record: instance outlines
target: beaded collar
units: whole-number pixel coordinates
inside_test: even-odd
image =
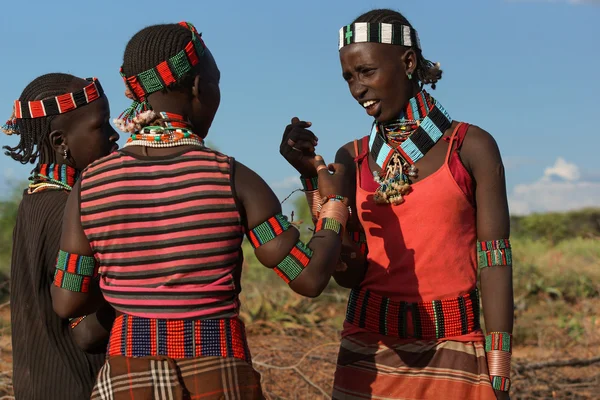
[[[452,125],[452,119],[440,103],[423,90],[410,100],[398,119],[387,123],[373,123],[369,141],[369,148],[371,156],[382,170],[381,174],[374,172],[374,178],[380,185],[374,196],[376,202],[382,204],[400,204],[404,201],[403,196],[410,192],[410,177],[416,176],[417,170],[414,164],[419,160],[442,138],[444,133]]]
[[[58,190],[71,191],[73,186],[79,177],[79,173],[76,169],[65,164],[40,164],[39,169],[37,169],[29,179],[30,183],[28,187],[28,194],[37,193],[46,190]]]
[[[123,147],[134,146],[154,147],[163,148],[189,145],[204,146],[204,142],[201,137],[193,133],[191,124],[185,121],[184,117],[180,115],[172,113],[164,112],[155,113],[150,110],[149,118],[153,119],[153,123],[158,125],[152,125],[143,127],[138,131],[132,134]]]

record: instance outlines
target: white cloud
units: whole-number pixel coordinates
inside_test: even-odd
[[[521,215],[533,212],[564,211],[588,207],[600,207],[600,182],[593,180],[581,179],[582,175],[578,166],[559,157],[553,166],[546,168],[542,177],[538,180],[532,183],[516,185],[509,199],[510,211],[514,214]]]
[[[566,162],[562,157],[558,157],[556,161],[554,166],[549,167],[544,170],[544,175],[541,180],[551,180],[552,177],[558,177],[568,181],[575,181],[580,178],[580,174],[579,169],[577,165]]]
[[[271,188],[276,189],[292,189],[301,188],[301,183],[299,177],[296,175],[292,176],[288,176],[282,180],[274,182],[270,184]]]

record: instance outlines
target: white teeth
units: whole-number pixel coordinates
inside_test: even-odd
[[[363,103],[362,104],[364,108],[366,108],[378,102],[375,100],[370,100],[368,101],[367,101]]]

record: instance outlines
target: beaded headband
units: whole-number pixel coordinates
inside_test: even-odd
[[[13,108],[13,113],[8,121],[1,127],[2,131],[9,135],[14,134],[19,134],[16,123],[18,119],[28,119],[39,118],[67,113],[101,98],[104,92],[97,78],[88,78],[85,80],[91,83],[80,90],[75,92],[62,94],[57,96],[35,101],[23,101],[15,100]]]
[[[128,89],[132,95],[134,103],[119,117],[128,120],[141,111],[150,109],[146,99],[148,95],[162,90],[168,87],[177,81],[196,66],[205,52],[206,47],[201,37],[201,33],[198,33],[195,27],[190,23],[183,21],[178,24],[190,30],[192,34],[192,38],[185,48],[167,60],[162,62],[155,67],[129,77],[124,74],[122,66],[120,70],[121,75]]]
[[[358,22],[342,27],[339,31],[339,49],[349,44],[356,43],[372,42],[377,43],[399,45],[421,49],[417,32],[411,27],[407,25],[384,23],[376,23]]]

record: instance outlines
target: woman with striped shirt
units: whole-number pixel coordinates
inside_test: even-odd
[[[131,135],[123,149],[90,165],[74,188],[67,205],[53,291],[53,304],[56,312],[65,317],[94,311],[103,297],[118,311],[107,352],[108,358],[98,377],[92,399],[107,399],[262,398],[259,375],[252,367],[243,324],[238,317],[243,234],[247,233],[259,260],[277,273],[298,293],[313,297],[319,295],[329,281],[340,253],[340,235],[348,217],[347,200],[344,196],[344,168],[337,165],[326,166],[320,157],[315,161],[323,203],[315,235],[309,245],[300,242],[298,233],[281,214],[280,203],[268,185],[255,173],[232,158],[205,147],[203,143],[219,105],[219,69],[201,37],[190,23],[149,26],[133,36],[126,48],[121,73],[126,85],[126,94],[135,101],[116,124]]]

